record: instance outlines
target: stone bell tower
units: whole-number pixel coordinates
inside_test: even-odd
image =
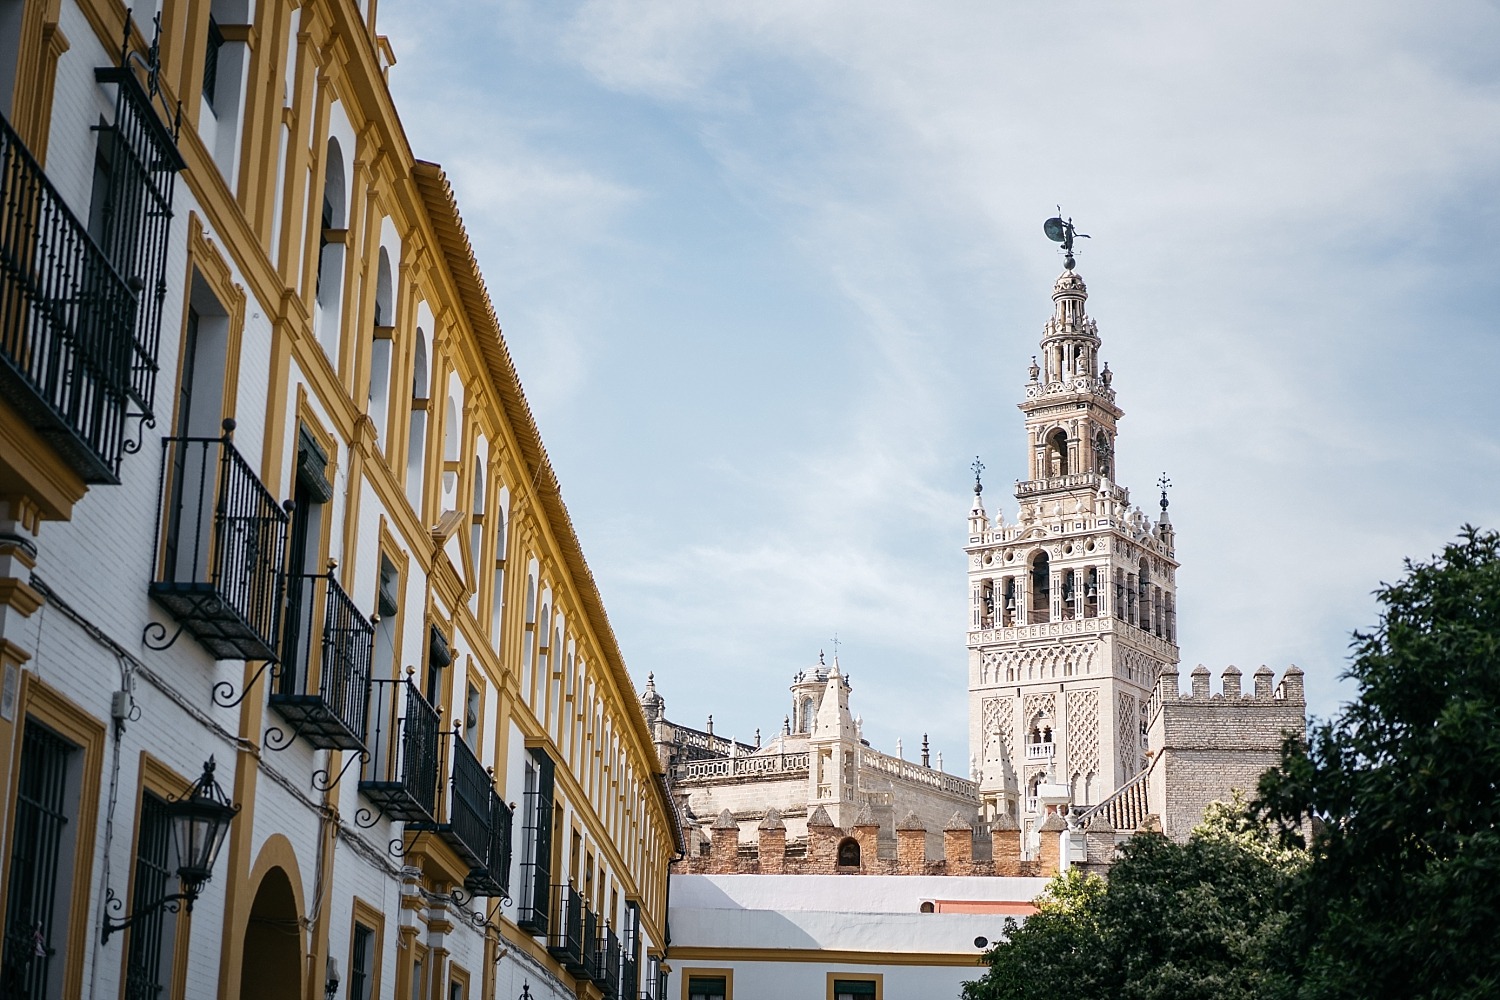
[[[1174,538],[1163,487],[1158,520],[1131,506],[1130,491],[1114,482],[1119,409],[1109,367],[1100,363],[1098,325],[1086,314],[1087,287],[1075,269],[1069,224],[1065,269],[1053,286],[1053,316],[1046,322],[1019,408],[1023,412],[1028,458],[1027,478],[1017,481],[1018,520],[1008,525],[999,510],[992,521],[985,510],[978,461],[966,548],[972,611],[968,630],[971,762],[987,819],[1003,814],[1019,820],[1068,803],[1080,807],[1100,802],[1143,769],[1149,703],[1159,672],[1177,665]]]

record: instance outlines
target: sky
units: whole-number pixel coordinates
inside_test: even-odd
[[[984,460],[987,507],[1015,518],[1014,482],[1026,473],[1020,401],[1062,260],[1041,226],[1060,207],[1089,235],[1077,254],[1122,409],[1116,478],[1153,512],[1157,476],[1171,476],[1182,667],[1302,667],[1312,716],[1327,717],[1354,694],[1344,672],[1351,632],[1378,622],[1377,585],[1400,577],[1404,558],[1429,559],[1467,523],[1500,528],[1500,4],[1472,2],[947,2],[512,2],[508,0],[381,0],[377,16],[397,55],[390,84],[415,154],[447,169],[512,353],[632,676],[653,672],[672,719],[747,741],[779,731],[792,676],[837,649],[869,742],[912,759],[925,732],[951,772],[967,772],[966,525],[975,455]]]

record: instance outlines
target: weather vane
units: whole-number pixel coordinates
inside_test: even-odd
[[[1044,231],[1048,238],[1055,242],[1060,243],[1065,254],[1065,268],[1069,270],[1073,269],[1076,264],[1073,252],[1073,246],[1075,238],[1091,238],[1089,234],[1077,233],[1070,216],[1067,220],[1063,218],[1060,206],[1058,206],[1058,215],[1048,219],[1044,224]]]
[[[1161,495],[1160,506],[1164,513],[1165,513],[1169,505],[1167,491],[1172,485],[1170,480],[1164,472],[1156,483],[1161,490]]]
[[[972,464],[971,468],[975,476],[975,486],[974,491],[977,495],[982,492],[982,487],[980,477],[985,466],[977,455],[976,458]]]

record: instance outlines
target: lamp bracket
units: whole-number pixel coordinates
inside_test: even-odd
[[[114,933],[124,930],[141,918],[164,908],[170,912],[177,913],[185,903],[188,912],[192,911],[192,905],[197,896],[197,892],[181,892],[168,895],[142,908],[120,921],[112,921],[107,914],[123,912],[125,901],[114,893],[113,888],[108,888],[106,895],[105,908],[107,912],[103,924],[101,939],[101,944],[106,944]]]

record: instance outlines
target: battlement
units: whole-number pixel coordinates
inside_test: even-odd
[[[759,823],[754,842],[740,841],[739,820],[726,808],[706,830],[691,822],[683,828],[689,854],[671,866],[675,874],[807,874],[1047,877],[1057,873],[1062,862],[1064,838],[1070,835],[1062,815],[1050,815],[1040,828],[1040,845],[1035,857],[1027,857],[1023,849],[1023,832],[1013,820],[1004,817],[990,825],[957,811],[944,826],[941,858],[928,855],[926,825],[912,813],[898,822],[895,854],[879,852],[877,824],[866,814],[845,830],[834,825],[820,806],[807,821],[807,837],[789,841],[780,813],[772,807]],[[1087,850],[1074,855],[1074,865],[1105,867],[1112,854],[1117,834],[1098,821],[1085,832],[1071,834],[1088,838]]]
[[[1161,673],[1149,707],[1148,744],[1153,755],[1149,797],[1153,809],[1160,813],[1166,835],[1183,840],[1211,801],[1223,800],[1233,788],[1253,798],[1260,775],[1278,763],[1285,738],[1304,736],[1306,704],[1302,671],[1293,664],[1284,671],[1278,683],[1272,669],[1263,665],[1253,673],[1250,690],[1244,690],[1241,671],[1231,664],[1221,672],[1216,692],[1211,671],[1201,664],[1191,671],[1186,691],[1179,688],[1179,672],[1170,668]]]

